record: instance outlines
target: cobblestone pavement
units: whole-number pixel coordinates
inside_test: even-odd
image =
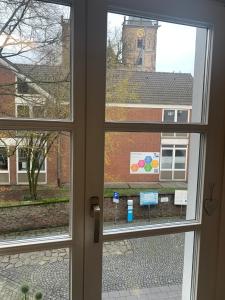
[[[108,242],[104,244],[103,257],[103,287],[104,291],[118,291],[126,289],[134,289],[147,288],[155,286],[180,285],[182,282],[183,264],[184,244],[184,234],[173,234],[175,235],[160,236],[127,240],[112,242]]]
[[[181,299],[181,290],[183,262],[183,258],[184,234],[177,234],[175,235],[154,237],[112,242],[105,242],[103,249],[103,299],[121,299],[119,300],[146,299],[156,300],[169,299],[174,300]],[[8,256],[0,256],[0,300],[22,300],[20,290],[22,284],[29,284],[31,295],[33,295],[40,290],[43,294],[45,300],[69,300],[69,253],[68,249],[60,249],[56,250],[26,253]],[[57,231],[64,233],[66,229],[62,228]],[[52,230],[50,233],[55,234]],[[28,299],[35,299],[31,297]]]
[[[169,285],[171,286],[157,287],[140,289],[120,290],[122,291],[112,292],[104,292],[102,295],[102,300],[181,300],[182,294],[182,289],[181,285]]]

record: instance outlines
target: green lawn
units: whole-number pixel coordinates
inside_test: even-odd
[[[175,188],[161,188],[157,189],[151,188],[128,188],[114,189],[108,188],[104,190],[104,197],[111,197],[113,196],[113,192],[118,192],[120,196],[135,196],[139,195],[140,192],[151,191],[155,192],[159,192],[161,194],[166,194],[175,193]]]

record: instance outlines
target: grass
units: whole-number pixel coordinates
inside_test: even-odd
[[[138,196],[140,192],[144,192],[149,191],[159,192],[161,194],[166,194],[175,193],[175,188],[161,188],[157,189],[151,188],[128,188],[114,189],[108,188],[104,190],[104,197],[111,197],[113,196],[113,192],[118,192],[120,196]]]
[[[67,197],[63,197],[59,198],[47,198],[39,200],[0,200],[0,207],[2,208],[23,206],[38,205],[44,205],[58,203],[62,203],[69,202],[69,198]]]
[[[64,203],[69,202],[69,196],[63,193],[58,197],[52,197],[44,198],[36,200],[0,200],[0,208],[15,207],[27,206],[32,205],[44,205],[58,203]],[[122,188],[116,189],[108,188],[104,190],[104,197],[113,197],[113,194],[115,191],[118,192],[120,197],[128,196],[138,196],[140,192],[151,191],[156,191],[160,193],[161,194],[170,194],[175,192],[175,188],[161,188],[157,189],[151,188]]]

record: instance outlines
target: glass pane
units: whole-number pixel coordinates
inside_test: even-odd
[[[103,215],[104,217],[104,230],[110,230],[116,228],[158,224],[172,222],[177,222],[196,219],[197,186],[199,170],[198,166],[199,162],[200,134],[189,134],[189,138],[183,139],[174,138],[169,140],[171,144],[164,144],[164,139],[161,139],[161,133],[144,133],[112,132],[105,135],[105,174],[104,178],[105,182]]]
[[[7,171],[8,169],[8,162],[7,151],[6,147],[0,147],[0,171]]]
[[[71,79],[70,46],[70,14],[71,10],[69,6],[49,3],[42,1],[29,1],[0,1],[0,16],[1,22],[0,29],[1,51],[0,78],[0,117],[34,118],[57,119],[70,119]]]
[[[188,121],[188,111],[186,110],[178,110],[177,113],[177,122],[180,123],[187,123]]]
[[[207,29],[173,23],[165,22],[154,19],[147,19],[139,17],[126,16],[114,13],[108,13],[108,17],[106,75],[106,121],[128,121],[177,122],[201,122],[203,90],[202,80],[205,75],[205,65],[207,38]],[[188,115],[191,111],[191,117],[188,121]]]
[[[172,169],[173,159],[173,150],[162,150],[161,159],[161,169]]]
[[[40,106],[33,106],[33,117],[36,118],[44,118],[45,116],[45,111],[44,107]]]
[[[189,299],[191,287],[189,283],[191,280],[191,273],[194,233],[182,233],[180,234],[173,234],[162,236],[124,240],[120,241],[106,242],[103,245],[103,288],[102,299],[116,299],[120,300],[125,299],[149,299],[154,300],[165,299],[182,300],[182,294],[186,296],[185,298]]]
[[[44,236],[50,236],[62,234],[69,235],[69,217],[71,193],[70,185],[71,187],[70,133],[61,131],[1,131],[0,134],[0,236],[0,242],[7,240],[21,239],[29,237]]]
[[[23,105],[17,105],[16,107],[17,111],[16,112],[16,116],[22,118],[28,118],[30,117],[30,113],[29,106]]]
[[[1,300],[14,300],[25,299],[29,300],[34,299],[69,300],[70,286],[70,256],[69,249],[65,248],[66,249],[59,249],[42,251],[36,252],[15,254],[15,255],[0,256],[0,270],[1,274],[0,279],[0,296]]]
[[[163,121],[166,122],[174,122],[175,120],[175,110],[164,110],[164,117]]]
[[[186,151],[184,150],[178,149],[180,150],[175,150],[175,164],[174,168],[177,169],[181,169],[185,170],[186,155]]]

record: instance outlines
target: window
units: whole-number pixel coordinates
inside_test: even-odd
[[[188,121],[188,111],[186,110],[177,110],[177,122],[180,123],[187,123]]]
[[[188,123],[188,110],[176,110],[178,109],[168,110],[166,108],[163,112],[163,122],[171,122],[184,123]]]
[[[3,171],[7,171],[8,169],[8,162],[7,151],[6,147],[0,147],[0,172]]]
[[[164,117],[163,121],[166,122],[175,122],[175,110],[164,110]]]
[[[33,109],[33,117],[36,118],[44,118],[44,111],[45,111],[43,106],[37,105],[36,105],[32,107]]]
[[[144,44],[143,43],[143,39],[138,39],[137,42],[137,48],[139,48],[143,49]]]
[[[163,112],[163,122],[168,123],[174,123],[172,122],[179,123],[188,123],[189,121],[189,111],[186,109],[164,109]],[[188,136],[188,134],[184,133],[162,133],[162,135],[161,135],[164,139],[165,137],[169,138],[173,137],[180,138],[187,138]]]
[[[18,151],[18,171],[22,171],[23,172],[27,171],[27,167],[28,162],[27,155],[28,150],[27,150],[24,148],[19,148]],[[38,169],[40,165],[43,160],[43,154],[39,151],[32,150],[31,157],[31,162],[32,160],[35,166],[35,170],[39,170]],[[46,163],[44,159],[43,165],[42,163],[40,171],[45,171],[45,165]]]
[[[17,117],[26,118],[28,118],[30,116],[29,107],[30,106],[24,105],[17,105]]]
[[[22,148],[19,148],[18,151],[18,170],[21,171],[26,171],[27,169],[27,155],[26,151]]]
[[[17,112],[16,110],[17,117],[24,118],[30,118],[28,117],[37,118],[44,118],[45,114],[45,110],[43,106],[39,105],[34,105],[30,106],[22,104],[18,104],[17,107]]]
[[[187,158],[187,146],[185,145],[163,145],[161,151],[161,155],[160,176],[160,180],[186,180]]]
[[[22,80],[18,78],[17,79],[17,90],[19,94],[28,94],[30,93],[28,84],[27,82]]]

